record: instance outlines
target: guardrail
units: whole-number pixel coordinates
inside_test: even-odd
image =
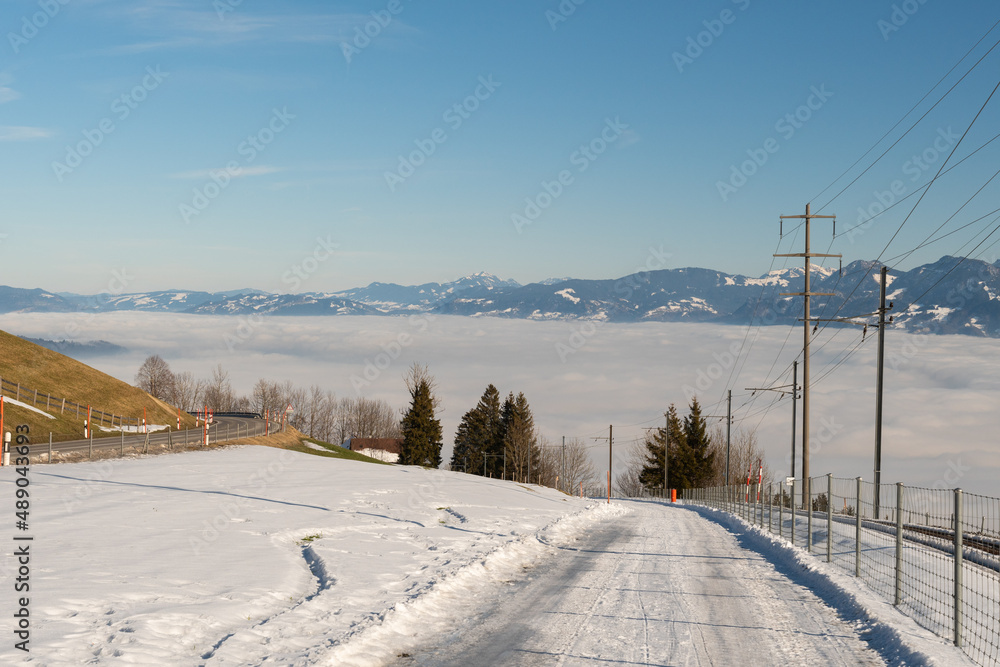
[[[109,437],[94,439],[63,441],[54,440],[50,433],[48,443],[33,444],[30,448],[30,456],[34,457],[34,462],[43,463],[51,463],[55,454],[81,453],[91,460],[105,450],[117,450],[118,455],[123,457],[128,453],[148,454],[150,448],[171,451],[175,449],[208,446],[243,439],[277,434],[281,430],[279,425],[255,421],[244,424],[237,423],[213,424],[208,427],[174,430],[168,427],[166,431],[151,432],[146,434],[126,436],[123,432],[119,438]]]
[[[685,490],[685,501],[729,512],[835,564],[862,580],[871,590],[933,633],[952,641],[979,665],[1000,665],[1000,498],[965,493],[960,489],[928,489],[885,484],[879,486],[857,479],[840,479],[829,475],[810,479],[808,492],[803,494],[803,479],[796,480],[790,487],[769,483]]]

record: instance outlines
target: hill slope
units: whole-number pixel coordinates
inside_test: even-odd
[[[164,424],[176,426],[177,409],[141,390],[71,358],[0,330],[0,378],[9,383],[19,383],[23,388],[20,402],[32,405],[35,391],[87,405],[114,414],[142,418],[144,407],[148,424]],[[47,406],[44,397],[35,407],[53,418],[47,417],[33,410],[9,404],[5,405],[5,429],[11,431],[14,424],[28,423],[36,443],[51,431],[56,439],[65,439],[70,436],[83,437],[85,415],[76,416],[75,411],[60,412],[61,403]],[[195,427],[195,419],[182,412],[182,428]],[[8,389],[4,389],[5,398],[14,398]],[[98,437],[106,434],[96,429],[93,436]]]

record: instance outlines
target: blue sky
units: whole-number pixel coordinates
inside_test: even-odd
[[[311,269],[300,291],[338,290],[378,280],[408,284],[444,281],[483,269],[524,283],[557,276],[612,279],[639,269],[699,266],[756,276],[771,268],[771,253],[800,251],[801,237],[778,238],[778,216],[825,204],[933,104],[1000,36],[997,29],[846,179],[833,183],[938,82],[1000,18],[1000,7],[984,1],[682,2],[647,1],[361,2],[214,0],[9,0],[0,7],[0,211],[0,284],[87,293],[105,290],[123,270],[129,291],[175,288],[220,290],[250,287],[283,292],[291,267]],[[838,233],[848,229],[897,183],[898,196],[912,194],[935,173],[995,86],[999,47],[873,168],[823,210],[838,215]],[[934,184],[883,257],[904,268],[973,247],[991,217],[906,256],[989,180],[997,165],[997,145],[991,144]],[[849,260],[877,258],[918,195],[829,247]],[[998,100],[992,100],[950,160],[957,162],[996,134]],[[996,208],[997,185],[991,182],[941,230],[957,229]],[[829,222],[817,222],[815,251],[830,246]],[[994,261],[991,240],[977,250]],[[911,161],[926,152],[928,164]]]

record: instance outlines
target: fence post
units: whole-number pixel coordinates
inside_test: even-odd
[[[804,484],[809,492],[809,496],[807,500],[807,551],[811,553],[813,542],[813,533],[812,529],[813,521],[813,500],[812,496],[813,492],[812,478],[810,477],[807,484],[805,479]]]
[[[92,461],[93,457],[93,443],[92,430],[90,430],[89,437],[90,435],[89,442],[89,457]]]
[[[773,482],[769,482],[767,498],[768,500],[768,528],[769,532],[773,533]]]
[[[794,547],[795,543],[796,512],[795,504],[796,492],[796,481],[793,477],[791,488],[790,506],[791,520],[791,528],[790,532],[791,538],[791,543]]]
[[[962,591],[963,585],[963,553],[962,502],[962,490],[959,488],[954,491],[954,506],[955,518],[954,525],[955,531],[954,548],[954,644],[958,647],[962,647],[963,643],[962,635],[963,605]]]
[[[784,495],[784,490],[781,483],[779,483],[779,501],[778,505],[779,509],[779,520],[778,524],[779,528],[778,535],[779,533],[779,538],[783,538],[783,517]]]
[[[833,505],[832,480],[832,473],[827,473],[827,480],[828,481],[827,490],[827,563],[832,562],[832,550],[833,528],[833,513],[832,509]]]
[[[52,464],[52,447],[53,435],[50,431],[49,438],[48,459],[48,463]]]
[[[901,602],[902,574],[902,552],[903,542],[902,538],[903,528],[903,520],[902,509],[904,492],[902,483],[897,483],[896,516],[896,533],[895,556],[895,586],[894,605],[898,606]]]
[[[124,432],[123,430],[121,438],[120,455],[122,457],[124,457]]]
[[[855,513],[856,517],[855,536],[855,576],[860,578],[861,528],[861,506],[862,484],[862,479],[859,475],[856,480],[856,492]]]

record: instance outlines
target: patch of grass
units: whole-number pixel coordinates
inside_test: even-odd
[[[299,545],[307,544],[318,539],[322,539],[323,535],[321,533],[317,534],[309,535],[297,541]]]
[[[147,424],[166,424],[176,428],[177,410],[137,388],[71,358],[0,330],[0,377],[31,389],[30,394],[23,390],[20,401],[31,405],[34,401],[34,390],[85,405],[89,404],[98,410],[141,419],[145,407]],[[30,427],[32,442],[37,443],[47,439],[50,431],[56,440],[83,437],[83,423],[87,416],[68,409],[61,411],[61,402],[46,404],[46,399],[42,397],[36,407],[52,415],[56,419],[49,419],[35,412],[10,405],[5,406],[5,429],[12,430],[8,425],[27,423]],[[195,418],[181,412],[182,428],[195,427]],[[118,432],[106,433],[95,427],[94,437],[120,437]]]
[[[358,453],[339,446],[309,438],[301,439],[298,445],[290,445],[285,448],[295,451],[312,455],[330,458],[344,459],[384,465],[392,465],[392,464],[370,457]],[[323,447],[325,451],[314,449],[305,445],[305,441],[321,447]]]

